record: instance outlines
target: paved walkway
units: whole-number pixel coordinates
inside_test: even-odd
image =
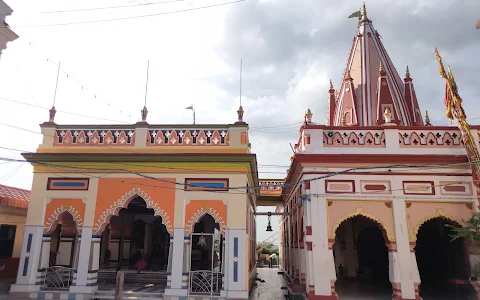
[[[284,295],[287,294],[287,290],[280,289],[282,287],[286,287],[287,285],[282,276],[284,275],[278,274],[279,269],[273,268],[258,268],[257,271],[258,275],[256,276],[260,279],[264,280],[266,282],[254,281],[258,284],[256,288],[255,286],[250,295],[250,300],[283,300],[285,299]]]

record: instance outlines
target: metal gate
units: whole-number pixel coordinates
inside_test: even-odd
[[[205,233],[191,233],[190,256],[189,284],[188,295],[195,295],[208,296],[211,298],[214,296],[219,296],[222,285],[222,263],[218,267],[218,262],[224,259],[220,259],[220,248],[222,245],[221,236],[217,234]]]

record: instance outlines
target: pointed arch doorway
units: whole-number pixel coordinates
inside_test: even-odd
[[[344,297],[359,297],[367,299],[373,299],[382,297],[386,299],[391,299],[392,295],[392,285],[390,281],[391,265],[389,257],[388,238],[385,230],[382,225],[362,215],[357,215],[342,222],[336,230],[335,241],[333,247],[333,251],[337,277],[335,284],[335,290],[338,294],[340,299]]]
[[[224,249],[223,236],[220,229],[220,224],[216,223],[213,217],[207,213],[195,224],[191,234],[189,272],[189,287],[188,291],[189,295],[200,295],[212,297],[219,296],[222,288],[224,267]]]
[[[161,216],[155,216],[154,209],[148,207],[146,202],[142,197],[138,196],[130,201],[126,207],[120,209],[117,214],[111,217],[102,234],[100,249],[100,267],[107,269],[112,268],[131,269],[135,269],[139,272],[144,271],[166,271],[167,267],[170,247],[170,235],[163,221]]]
[[[460,225],[446,218],[437,217],[427,221],[420,226],[418,230],[415,248],[414,249],[421,282],[419,288],[421,297],[426,300],[433,299],[443,300],[444,299],[469,299],[475,295],[475,291],[469,283],[470,271],[465,242],[463,238],[452,240],[452,228],[449,226],[459,227]]]

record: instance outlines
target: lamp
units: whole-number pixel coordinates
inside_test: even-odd
[[[204,235],[203,237],[203,232],[202,235],[201,235],[197,244],[198,245],[202,247],[206,246],[207,245]]]
[[[271,212],[268,212],[268,222],[267,226],[266,231],[269,232],[273,231],[271,224]]]

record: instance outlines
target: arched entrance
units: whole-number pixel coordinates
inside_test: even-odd
[[[358,297],[362,298],[375,297],[390,299],[392,295],[392,287],[389,278],[389,258],[386,235],[384,229],[377,223],[361,215],[343,221],[336,231],[335,242],[333,246],[334,257],[337,276],[337,280],[335,284],[335,290],[341,299],[343,297]]]
[[[61,266],[71,268],[75,265],[75,259],[77,251],[78,239],[77,227],[74,219],[70,212],[64,210],[57,218],[51,229],[54,229],[49,233],[51,234],[50,247],[49,267]]]
[[[220,230],[220,224],[216,223],[214,218],[209,214],[204,214],[194,226],[191,235],[191,250],[189,277],[189,295],[219,296],[222,287],[223,275],[223,257],[224,251],[223,236]]]
[[[434,218],[422,224],[418,231],[416,245],[414,248],[421,282],[420,287],[420,295],[424,300],[437,299],[457,299],[457,290],[459,299],[468,299],[466,296],[473,292],[473,288],[468,283],[470,272],[465,246],[465,242],[463,238],[452,240],[452,228],[447,226],[460,226],[443,218]]]
[[[109,223],[106,227],[102,234],[100,249],[100,266],[104,269],[114,268],[129,269],[135,269],[139,272],[144,271],[163,271],[167,270],[170,242],[170,236],[160,216],[155,216],[153,208],[148,208],[146,203],[142,197],[138,196],[131,200],[126,208],[121,208],[117,216],[112,216]]]

